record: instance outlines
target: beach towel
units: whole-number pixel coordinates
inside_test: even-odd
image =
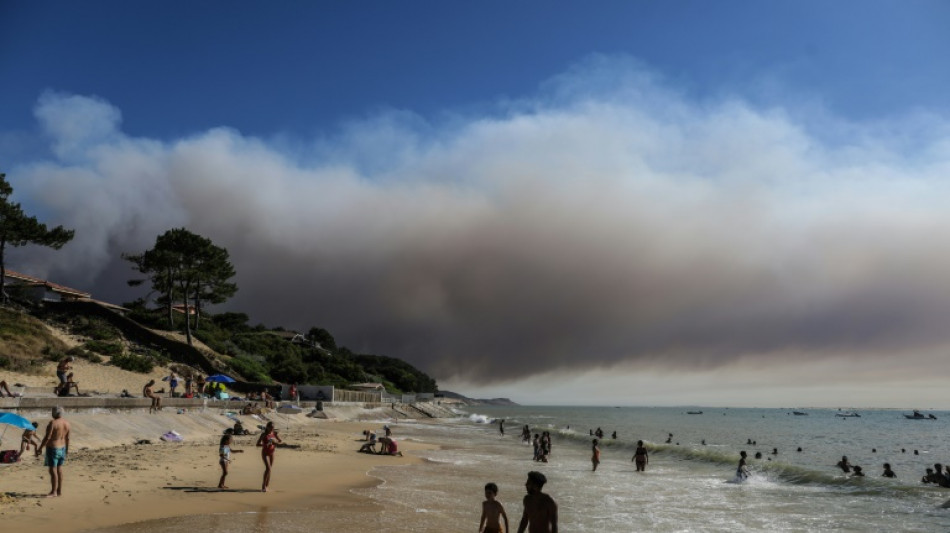
[[[169,431],[160,437],[163,441],[170,442],[183,442],[183,437],[175,431]]]
[[[19,451],[15,450],[6,450],[4,451],[0,451],[0,463],[15,463],[19,461]]]

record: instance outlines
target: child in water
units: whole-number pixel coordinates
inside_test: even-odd
[[[737,467],[736,476],[737,480],[742,481],[746,480],[749,476],[749,472],[746,463],[747,453],[744,451],[740,451],[740,459],[739,463]]]
[[[485,500],[482,505],[482,513],[479,528],[479,533],[492,533],[509,532],[509,524],[507,515],[502,504],[496,500],[498,492],[498,486],[494,483],[487,483],[485,486]],[[500,516],[504,521],[504,530],[501,529]]]
[[[598,446],[598,439],[593,439],[592,444],[592,459],[591,457],[593,467],[592,471],[596,471],[598,466],[600,462],[600,450]]]

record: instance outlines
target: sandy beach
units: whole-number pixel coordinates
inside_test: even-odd
[[[380,429],[380,422],[338,421],[314,419],[299,415],[269,415],[290,447],[277,449],[270,491],[259,492],[263,470],[259,449],[254,447],[256,435],[235,437],[234,448],[245,452],[235,454],[225,492],[216,488],[220,472],[217,455],[219,435],[232,422],[217,409],[204,412],[177,414],[170,410],[157,415],[134,413],[64,415],[72,425],[72,445],[64,471],[63,497],[46,499],[50,479],[41,459],[28,455],[20,463],[0,466],[0,516],[6,528],[36,531],[78,531],[116,526],[146,520],[197,514],[234,513],[303,509],[324,509],[349,513],[372,512],[376,503],[352,493],[351,489],[372,486],[379,482],[366,473],[379,464],[408,465],[419,462],[410,452],[426,445],[413,442],[400,442],[401,450],[408,452],[403,458],[356,453],[364,429]],[[20,431],[10,428],[5,432],[3,449],[19,446]],[[183,443],[167,443],[158,439],[163,432],[173,429],[185,437]],[[242,415],[244,426],[253,429],[264,421]],[[38,420],[42,431],[49,418]],[[134,444],[141,439],[149,440],[151,444]]]

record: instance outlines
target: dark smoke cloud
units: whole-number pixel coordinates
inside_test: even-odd
[[[145,250],[163,230],[182,225],[228,248],[237,269],[240,292],[225,308],[248,312],[255,321],[301,329],[322,325],[353,350],[402,357],[437,377],[482,382],[516,379],[542,372],[628,367],[633,361],[668,369],[711,369],[734,362],[835,357],[874,358],[928,350],[949,340],[944,318],[950,315],[950,213],[947,209],[950,144],[946,120],[911,116],[873,124],[853,124],[822,113],[809,116],[792,109],[754,107],[738,98],[696,104],[661,86],[651,75],[621,62],[608,69],[601,64],[576,69],[550,82],[537,98],[511,103],[491,116],[453,117],[437,125],[405,112],[386,114],[345,128],[303,150],[222,128],[171,141],[132,138],[120,132],[121,113],[101,98],[44,94],[35,110],[56,156],[9,171],[21,200],[77,231],[76,240],[58,253],[31,249],[17,252],[13,266],[85,288],[105,299],[130,299],[120,252]]]

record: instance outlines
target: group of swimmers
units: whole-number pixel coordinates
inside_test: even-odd
[[[552,440],[549,431],[545,431],[540,434],[535,434],[532,443],[534,452],[533,456],[533,460],[537,462],[547,462],[552,450]]]
[[[945,488],[950,488],[950,464],[945,467],[940,463],[935,463],[933,468],[926,468],[926,474],[922,477],[921,482],[927,484],[935,484]]]

